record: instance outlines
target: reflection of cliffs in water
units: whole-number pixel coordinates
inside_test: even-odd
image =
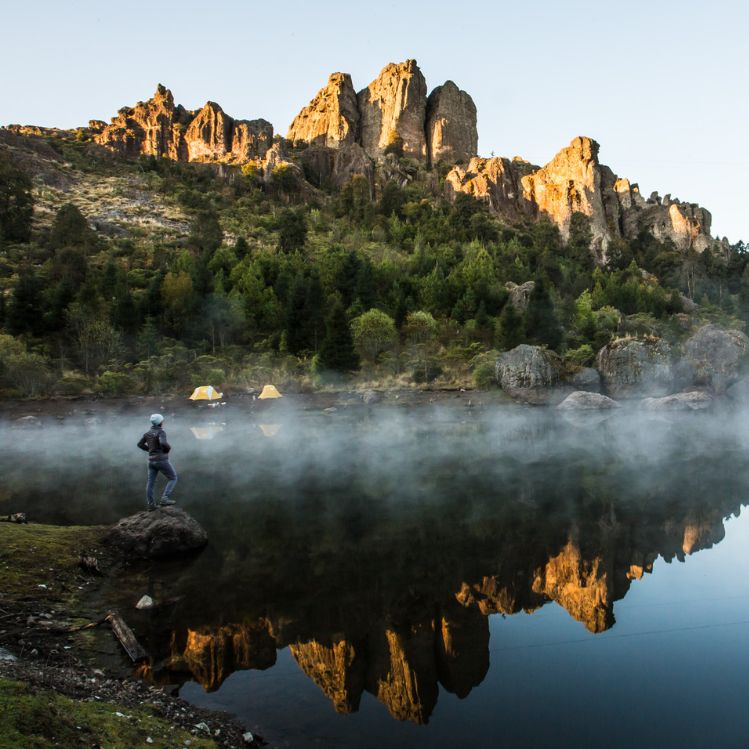
[[[723,517],[739,510],[737,502],[727,501],[722,507],[690,507],[683,511],[651,509],[641,515],[615,511],[615,505],[597,506],[598,513],[582,512],[557,533],[541,521],[531,529],[520,524],[495,540],[492,562],[482,554],[482,565],[489,574],[463,579],[450,574],[451,551],[448,545],[437,577],[414,579],[404,585],[401,575],[381,561],[379,585],[371,585],[365,570],[359,569],[362,585],[338,599],[323,596],[314,607],[308,601],[301,612],[282,595],[274,603],[280,608],[249,624],[212,627],[209,622],[173,631],[166,664],[171,678],[194,678],[209,690],[217,689],[232,670],[273,666],[276,649],[288,646],[301,669],[322,690],[339,713],[356,712],[365,689],[384,704],[395,719],[426,723],[437,702],[439,686],[463,699],[483,680],[489,667],[489,614],[530,612],[553,600],[594,634],[614,625],[614,602],[624,596],[632,582],[651,570],[658,554],[670,561],[709,547],[724,537]],[[336,559],[343,569],[345,558]]]

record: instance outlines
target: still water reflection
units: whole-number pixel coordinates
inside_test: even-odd
[[[178,413],[166,423],[181,481],[177,498],[209,531],[211,546],[191,562],[130,568],[109,594],[127,611],[144,591],[164,604],[153,612],[128,615],[153,658],[142,675],[159,683],[177,685],[188,700],[237,713],[277,745],[372,746],[544,746],[585,745],[704,746],[718,741],[740,746],[749,734],[744,699],[749,682],[748,524],[736,517],[749,494],[749,472],[745,458],[749,436],[741,413],[691,414],[658,419],[628,412],[570,420],[553,413],[506,408],[476,413],[457,408],[310,413],[288,406],[265,412]],[[144,479],[142,461],[134,446],[143,424],[122,416],[102,414],[85,424],[75,419],[31,431],[3,427],[1,510],[21,507],[43,519],[59,522],[110,522],[139,505]]]

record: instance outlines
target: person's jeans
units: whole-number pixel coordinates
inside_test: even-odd
[[[159,472],[163,473],[168,480],[163,493],[162,499],[169,499],[172,492],[177,483],[178,478],[176,472],[168,459],[148,461],[148,478],[146,490],[148,506],[154,506],[154,500],[153,495],[156,478]]]

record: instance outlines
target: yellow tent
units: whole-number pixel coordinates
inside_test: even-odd
[[[280,393],[275,386],[266,384],[258,398],[262,400],[267,399],[272,399],[284,397]]]
[[[196,387],[189,399],[194,401],[199,400],[215,401],[220,399],[223,397],[223,393],[218,392],[212,385],[207,385]]]

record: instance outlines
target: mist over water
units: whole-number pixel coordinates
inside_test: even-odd
[[[132,567],[110,590],[113,601],[127,611],[144,591],[172,603],[153,612],[128,614],[153,657],[145,676],[158,683],[181,685],[185,698],[240,714],[273,741],[338,746],[492,746],[500,733],[516,745],[567,744],[608,731],[607,745],[656,744],[698,746],[748,685],[746,570],[749,526],[737,517],[749,494],[747,413],[726,409],[710,413],[650,414],[626,408],[605,414],[564,415],[557,411],[506,406],[474,409],[459,405],[342,408],[326,413],[290,399],[264,407],[233,407],[166,413],[166,428],[180,482],[173,497],[207,529],[211,543],[204,553],[187,562]],[[0,421],[0,512],[25,511],[37,522],[108,524],[143,507],[147,461],[134,445],[148,426],[148,416],[100,406],[94,413],[42,419],[38,428]],[[669,693],[683,680],[682,661],[694,648],[720,657],[694,659],[689,721]],[[749,727],[742,719],[718,731],[729,743]],[[534,734],[512,719],[515,714],[534,722]],[[649,721],[623,719],[633,709]]]

